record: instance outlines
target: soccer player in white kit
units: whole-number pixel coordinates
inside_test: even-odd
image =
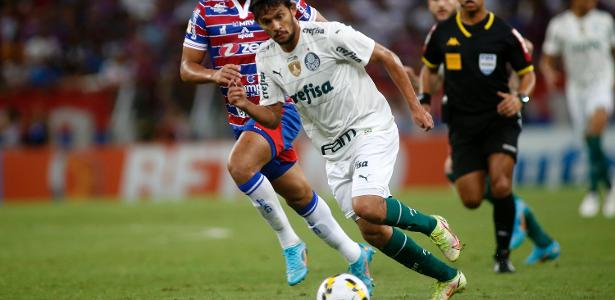
[[[613,18],[610,14],[596,9],[597,0],[572,0],[569,9],[551,20],[547,29],[540,66],[548,87],[551,91],[558,80],[557,59],[561,57],[566,74],[566,94],[569,110],[574,128],[579,136],[584,135],[590,164],[589,172],[590,188],[578,209],[582,217],[593,217],[599,212],[599,204],[598,184],[603,183],[610,190],[603,208],[604,215],[610,218],[615,217],[615,191],[609,178],[608,161],[601,144],[601,137],[608,123],[609,116],[613,111],[613,89],[614,79],[613,50],[615,46],[615,30]]]
[[[281,119],[284,99],[288,96],[292,98],[301,116],[305,132],[326,160],[326,168],[329,184],[345,216],[355,221],[365,240],[405,266],[438,280],[433,299],[446,299],[466,286],[465,276],[459,271],[447,265],[419,246],[398,228],[422,233],[430,237],[449,260],[454,261],[459,257],[461,246],[459,240],[449,229],[446,220],[442,217],[425,215],[391,197],[388,185],[399,147],[398,130],[387,102],[364,69],[369,62],[382,63],[408,102],[416,124],[425,130],[433,128],[432,116],[423,109],[417,100],[403,66],[397,56],[368,37],[341,23],[298,22],[293,17],[295,9],[288,0],[257,0],[252,3],[251,8],[256,20],[272,39],[262,44],[257,52],[256,61],[261,79],[261,95],[260,106],[249,102],[239,81],[229,91],[229,101],[266,127],[275,127]]]

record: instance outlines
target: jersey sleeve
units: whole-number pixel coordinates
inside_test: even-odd
[[[438,25],[434,25],[431,29],[426,38],[425,43],[423,48],[423,52],[422,61],[428,68],[433,69],[437,69],[442,62],[444,54],[440,46],[437,41],[438,40],[437,36],[439,32]]]
[[[559,56],[562,51],[562,42],[557,34],[557,26],[554,18],[549,23],[547,29],[544,43],[542,49],[545,54],[553,56]]]
[[[338,22],[329,22],[329,41],[331,42],[334,55],[337,59],[343,60],[363,66],[368,64],[375,46],[375,41],[362,33],[353,29],[354,28]]]
[[[193,12],[192,16],[189,21],[184,40],[183,46],[199,50],[206,51],[208,44],[208,34],[206,30],[205,19],[204,20],[205,12],[205,7],[198,3]]]
[[[523,37],[516,29],[512,29],[509,39],[509,43],[510,48],[509,53],[509,62],[516,73],[520,76],[525,74],[534,70],[534,67],[532,63],[532,56]]]
[[[307,4],[305,0],[293,0],[293,2],[295,2],[297,8],[297,12],[296,13],[295,18],[300,21],[315,21],[317,16],[317,10],[308,4]]]
[[[259,87],[260,102],[259,104],[263,106],[273,105],[279,102],[284,103],[286,98],[284,92],[279,84],[272,79],[272,75],[270,71],[266,66],[265,62],[261,59],[259,54],[257,52],[256,59],[257,70],[259,70],[259,81],[260,89]]]

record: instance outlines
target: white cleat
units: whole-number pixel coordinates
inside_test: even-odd
[[[579,208],[579,214],[583,217],[589,218],[597,215],[599,211],[599,199],[597,193],[593,192],[588,192],[590,193],[587,193],[582,202]]]
[[[603,208],[603,213],[606,218],[615,218],[615,186],[613,186],[610,191],[605,201]]]

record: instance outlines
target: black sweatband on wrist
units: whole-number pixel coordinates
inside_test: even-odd
[[[426,105],[430,105],[431,103],[431,94],[427,93],[423,93],[419,94],[417,98],[418,98],[419,102],[422,106],[424,104]]]

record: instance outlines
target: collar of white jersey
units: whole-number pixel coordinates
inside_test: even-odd
[[[242,19],[244,19],[248,16],[249,12],[249,8],[251,3],[251,0],[246,0],[243,6],[237,1],[239,0],[232,0],[232,1],[234,4],[239,13],[239,17]]]

